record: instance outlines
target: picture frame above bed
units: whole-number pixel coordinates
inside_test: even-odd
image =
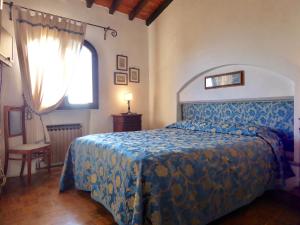
[[[244,71],[234,71],[236,72],[232,72],[215,75],[206,76],[205,79],[204,86],[205,84],[205,89],[210,89],[227,87],[240,86],[244,85],[245,84]]]

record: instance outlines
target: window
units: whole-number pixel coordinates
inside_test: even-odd
[[[65,98],[62,104],[58,109],[98,109],[98,64],[98,58],[96,49],[88,41],[84,41],[84,43],[81,50],[79,59],[79,63],[74,63],[76,73],[73,76],[73,78],[69,87]]]

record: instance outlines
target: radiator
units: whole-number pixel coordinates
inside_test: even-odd
[[[52,153],[52,164],[53,166],[60,165],[64,163],[65,155],[71,142],[76,138],[82,136],[82,128],[81,124],[62,124],[58,125],[48,125],[47,128],[50,137],[50,141]]]

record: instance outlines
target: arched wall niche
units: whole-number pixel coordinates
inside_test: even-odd
[[[258,66],[242,64],[229,64],[208,69],[196,75],[189,80],[181,87],[177,93],[177,98],[178,102],[197,101],[207,101],[241,99],[264,98],[276,97],[295,96],[295,85],[293,80],[285,76],[278,73]],[[205,76],[213,75],[236,71],[243,70],[245,73],[245,86],[228,87],[213,89],[204,89],[204,80]]]
[[[185,82],[177,92],[177,120],[180,120],[181,114],[180,103],[184,102],[211,101],[220,101],[244,99],[276,98],[295,96],[295,82],[290,78],[265,68],[253,65],[245,64],[227,64],[208,69],[201,72]],[[242,70],[245,72],[245,85],[241,86],[219,88],[213,89],[204,89],[204,80],[205,76],[214,75],[231,72]]]

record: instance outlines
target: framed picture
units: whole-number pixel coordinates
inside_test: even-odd
[[[114,75],[114,84],[117,85],[128,85],[128,74],[126,73],[119,72],[115,72]]]
[[[139,83],[140,81],[140,69],[132,67],[130,68],[129,69],[129,80],[130,82]]]
[[[217,75],[207,76],[205,78],[205,89],[219,88],[224,87],[239,86],[244,85],[244,71],[236,71],[234,72],[226,73]]]
[[[127,71],[128,69],[128,57],[123,55],[117,55],[116,62],[117,70]]]

